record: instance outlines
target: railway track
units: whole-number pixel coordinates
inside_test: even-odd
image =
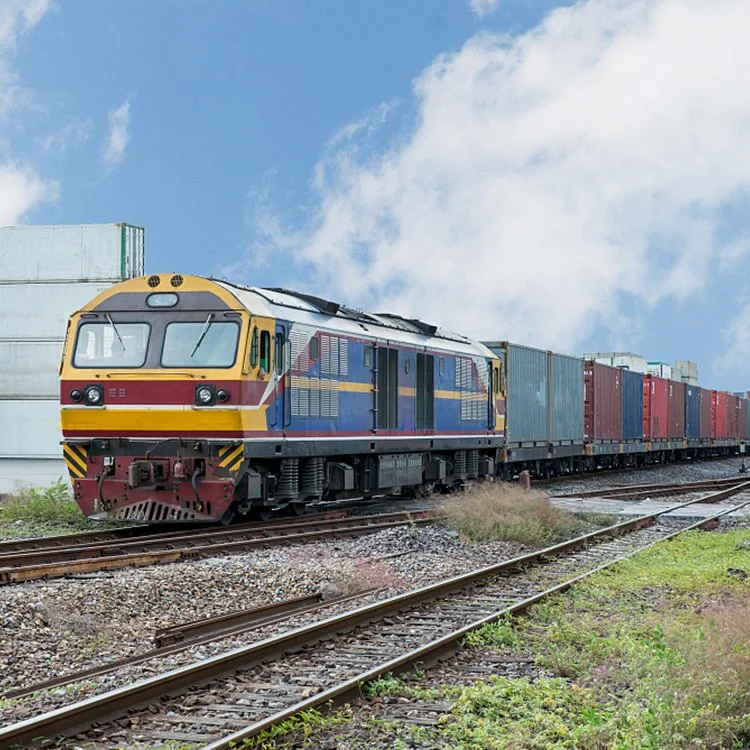
[[[0,730],[0,747],[29,742],[38,737],[62,737],[58,746],[73,747],[91,741],[97,749],[167,741],[198,744],[212,750],[228,748],[304,710],[358,697],[360,685],[381,675],[435,662],[456,650],[466,633],[507,613],[515,613],[644,548],[689,529],[715,525],[722,516],[750,503],[750,499],[694,523],[682,518],[663,519],[666,514],[694,503],[720,499],[711,495],[698,498],[551,547],[288,631],[204,660],[22,721]],[[735,487],[719,491],[725,500],[728,491],[742,492]]]
[[[615,499],[635,499],[653,496],[664,496],[680,494],[687,492],[728,488],[750,483],[750,477],[739,476],[735,477],[687,482],[677,482],[642,484],[623,485],[605,489],[598,489],[567,493],[555,493],[550,497],[559,498],[586,498],[593,497]]]
[[[66,547],[55,545],[51,547],[0,553],[0,584],[18,582],[134,566],[140,566],[180,561],[246,551],[258,547],[319,541],[329,538],[364,535],[401,525],[431,523],[435,518],[427,510],[372,515],[319,518],[263,524],[250,524],[234,527],[215,527],[189,532],[182,531],[144,536],[131,540],[99,540]]]

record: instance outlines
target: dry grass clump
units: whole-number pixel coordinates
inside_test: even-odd
[[[343,596],[351,595],[371,589],[396,588],[403,583],[402,579],[383,561],[364,559],[360,559],[353,562],[350,569],[340,571],[333,578],[333,582]]]
[[[587,530],[588,524],[580,518],[554,507],[544,493],[532,490],[528,491],[516,485],[498,482],[479,485],[459,494],[449,496],[440,506],[447,523],[468,541],[507,540],[534,546],[556,542]]]

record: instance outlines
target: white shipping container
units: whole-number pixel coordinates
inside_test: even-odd
[[[686,382],[698,380],[698,368],[697,363],[690,361],[676,361],[674,369],[676,378],[678,377]]]
[[[0,397],[13,399],[34,398],[59,398],[59,383],[58,374],[63,342],[59,341],[46,342],[42,341],[28,342],[4,341],[0,340]]]
[[[50,284],[40,282],[31,284],[0,284],[0,340],[17,340],[21,341],[44,340],[52,340],[63,341],[69,316],[111,285],[109,283],[93,282],[62,283]]]
[[[607,365],[613,367],[617,367],[643,373],[646,369],[646,360],[639,355],[628,352],[591,352],[582,354],[585,360],[593,360],[598,363]]]
[[[46,283],[77,281],[116,281],[144,274],[144,229],[126,224],[107,224],[100,225],[26,226],[0,228],[0,283],[40,281]]]
[[[662,362],[648,362],[646,366],[646,373],[665,379],[672,379],[673,374],[671,366]]]
[[[60,408],[58,399],[52,400],[0,400],[0,458],[52,458],[59,459],[61,455],[61,445]]]
[[[0,494],[6,493],[10,494],[26,487],[47,487],[52,483],[59,480],[68,481],[68,471],[64,460],[58,458],[52,459],[0,458]]]

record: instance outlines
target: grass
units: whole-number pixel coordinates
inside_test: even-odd
[[[29,532],[36,533],[63,533],[72,531],[97,529],[103,527],[100,522],[91,521],[85,517],[73,499],[67,482],[60,479],[48,487],[23,489],[16,494],[7,496],[0,502],[0,530],[7,536],[28,536]]]
[[[495,540],[513,541],[532,546],[549,545],[589,531],[596,526],[615,523],[611,516],[578,516],[554,507],[544,493],[537,491],[525,491],[517,485],[499,482],[479,485],[459,494],[450,496],[442,503],[441,510],[448,524],[466,540],[476,542]]]
[[[420,684],[419,674],[396,678],[389,674],[363,687],[363,695],[372,701],[373,715],[344,709],[330,717],[330,723],[318,716],[295,727],[292,737],[274,736],[263,748],[374,747],[474,750],[680,750],[750,747],[750,530],[721,533],[693,532],[657,545],[576,585],[569,591],[532,607],[523,617],[501,619],[467,636],[463,646],[510,655],[536,656],[534,668],[523,677],[494,676],[469,686]],[[452,708],[431,727],[411,726],[379,717],[379,704],[388,702],[421,701],[451,702]]]

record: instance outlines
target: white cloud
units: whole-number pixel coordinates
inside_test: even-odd
[[[493,12],[496,8],[498,4],[498,0],[467,0],[471,9],[477,16],[481,18]]]
[[[748,372],[748,351],[750,351],[750,299],[746,298],[740,302],[739,308],[732,317],[728,325],[723,325],[723,337],[726,349],[722,355],[714,359],[712,363],[713,372],[722,376],[726,376],[739,388],[738,384]]]
[[[669,297],[684,298],[704,286],[721,249],[717,234],[723,203],[746,196],[750,180],[750,89],[746,84],[750,53],[745,34],[750,25],[750,4],[745,0],[592,0],[552,11],[534,30],[514,38],[478,34],[456,53],[441,56],[414,82],[417,127],[387,150],[373,153],[365,128],[348,126],[333,139],[314,175],[315,209],[309,227],[290,235],[268,220],[256,230],[282,249],[294,240],[294,259],[303,265],[304,285],[353,303],[417,316],[476,336],[508,338],[572,352],[598,324],[609,327],[615,339],[634,326],[629,314],[634,301],[648,307]]]
[[[108,116],[109,130],[107,139],[103,153],[103,158],[106,165],[112,167],[120,163],[124,158],[126,149],[130,141],[130,100],[128,98],[119,108],[109,111]]]
[[[10,62],[19,38],[30,30],[39,22],[50,7],[50,0],[2,0],[0,7],[0,126],[11,116],[18,113],[19,109],[32,101],[33,95],[22,86]],[[30,210],[43,201],[56,199],[58,189],[56,182],[39,177],[31,167],[18,163],[7,156],[0,160],[0,224],[18,224]],[[0,140],[3,144],[3,153],[11,154],[11,145],[0,128]]]
[[[93,122],[89,119],[82,119],[73,117],[55,131],[47,134],[39,139],[40,146],[47,152],[66,153],[70,148],[74,148],[85,142],[89,137],[93,129]]]
[[[50,8],[50,0],[3,0],[0,10],[0,48],[11,49],[15,48],[18,37],[35,26]]]
[[[0,226],[14,225],[21,222],[25,213],[31,208],[44,200],[54,200],[57,196],[57,187],[56,183],[37,177],[31,169],[0,164]]]

